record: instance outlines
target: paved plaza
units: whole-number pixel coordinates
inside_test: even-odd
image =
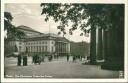
[[[28,59],[28,66],[17,66],[17,58],[5,58],[5,77],[16,77],[14,78],[21,77],[31,78],[30,77],[38,78],[42,77],[40,78],[117,78],[119,77],[119,73],[118,71],[104,70],[100,68],[100,65],[83,65],[81,64],[85,61],[79,61],[79,60],[75,62],[72,61],[71,56],[69,62],[66,61],[66,57],[59,58],[58,60],[56,59],[50,62],[46,60],[39,65],[32,64],[32,59],[30,56]]]

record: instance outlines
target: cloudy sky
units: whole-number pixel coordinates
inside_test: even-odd
[[[45,16],[43,15],[41,15],[41,9],[40,4],[36,3],[31,4],[11,3],[7,3],[9,4],[5,4],[5,11],[10,12],[12,14],[13,18],[13,19],[12,23],[16,26],[24,25],[30,27],[35,30],[43,33],[48,33],[49,31],[53,33],[57,34],[59,30],[57,28],[58,23],[56,23],[52,20],[51,20],[47,22],[44,21]],[[76,42],[85,41],[89,42],[90,41],[90,37],[80,36],[81,31],[79,30],[77,30],[73,32],[74,34],[72,35],[66,34],[65,37],[68,38],[68,39]],[[68,33],[68,29],[71,27],[67,27],[66,31],[67,30]]]

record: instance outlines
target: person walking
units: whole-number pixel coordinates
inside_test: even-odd
[[[27,55],[28,57],[27,53],[24,53],[23,60],[23,66],[27,66]]]
[[[74,54],[73,56],[73,62],[77,61],[76,60],[76,56]]]
[[[32,62],[34,65],[35,61],[35,55],[33,53],[32,58]]]
[[[80,55],[80,61],[82,61],[82,57],[84,57]]]
[[[38,62],[38,55],[36,53],[34,56],[34,63],[37,64]]]
[[[51,62],[53,58],[52,55],[49,55],[49,62]]]
[[[21,66],[22,58],[21,54],[18,54],[17,65],[17,66]]]
[[[67,63],[69,60],[69,55],[67,55]]]
[[[41,55],[38,55],[38,62],[39,66],[41,63],[41,59],[42,59]]]

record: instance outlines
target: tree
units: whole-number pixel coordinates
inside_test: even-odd
[[[24,37],[25,36],[24,32],[21,31],[17,29],[16,28],[14,25],[12,25],[11,21],[12,23],[13,18],[11,14],[12,13],[6,12],[4,12],[4,30],[7,31],[7,40],[8,38],[15,39],[20,39]]]
[[[11,21],[12,23],[13,18],[11,14],[12,13],[6,12],[4,12],[4,31],[8,32],[7,33],[7,37],[4,38],[5,42],[4,47],[5,51],[4,49],[5,55],[6,55],[11,53],[15,51],[19,51],[18,50],[17,48],[15,44],[15,46],[10,46],[9,44],[10,40],[16,41],[14,40],[19,39],[21,39],[25,37],[25,36],[24,32],[21,31],[17,29],[18,28],[13,25],[12,25]]]
[[[87,27],[93,24],[95,25],[93,26],[101,26],[102,28],[106,28],[108,25],[110,29],[111,27],[109,26],[113,26],[117,23],[118,19],[117,21],[118,18],[115,18],[118,16],[122,18],[120,15],[122,10],[122,6],[121,5],[99,4],[58,4],[46,3],[42,3],[41,6],[43,7],[42,12],[41,14],[45,14],[46,16],[45,21],[48,21],[51,17],[55,22],[59,22],[60,24],[57,28],[61,30],[63,32],[65,32],[65,27],[67,27],[72,24],[72,29],[71,27],[69,31],[72,35],[72,31],[76,30],[77,28],[81,28],[81,30],[85,33],[92,29],[92,28],[87,30]],[[102,26],[107,26],[105,27]],[[119,12],[118,10],[119,8]],[[116,13],[116,16],[115,15]]]
[[[45,21],[47,21],[51,18],[56,22],[60,23],[60,24],[57,28],[65,34],[66,34],[65,29],[67,27],[70,25],[73,26],[69,29],[69,33],[72,34],[73,31],[79,28],[80,28],[83,34],[89,33],[91,30],[91,45],[90,49],[91,53],[90,58],[92,58],[92,63],[96,62],[95,61],[96,52],[95,54],[96,48],[96,46],[95,41],[96,43],[95,34],[95,29],[98,27],[100,27],[105,30],[109,30],[108,31],[109,38],[107,35],[108,42],[104,44],[108,44],[106,45],[108,46],[106,47],[108,51],[104,51],[104,52],[108,52],[103,54],[108,54],[104,57],[108,57],[107,58],[106,62],[109,62],[106,64],[108,65],[110,60],[111,62],[113,59],[114,64],[112,66],[114,65],[119,66],[116,64],[118,59],[119,60],[120,60],[122,64],[120,65],[123,65],[123,58],[120,59],[119,57],[123,57],[125,55],[121,55],[124,54],[123,49],[124,44],[123,46],[124,34],[123,36],[124,28],[124,5],[122,4],[73,4],[68,4],[54,3],[56,4],[48,3],[42,3],[41,6],[43,8],[41,14],[43,14],[46,16]],[[88,29],[89,25],[91,28]],[[109,54],[107,53],[109,52]]]

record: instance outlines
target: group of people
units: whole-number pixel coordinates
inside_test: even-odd
[[[41,65],[40,64],[40,63],[45,61],[45,57],[47,56],[44,55],[36,54],[32,56],[32,63],[37,64]],[[53,60],[53,56],[51,55],[47,55],[48,59],[48,61],[52,61]]]
[[[76,62],[76,60],[80,60],[81,61],[86,58],[85,56],[75,55],[73,55],[72,58],[73,58],[73,62]]]
[[[53,59],[53,55],[46,55],[48,56],[39,54],[34,54],[32,57],[32,63],[35,64],[39,64],[40,66],[41,62],[44,62],[45,61],[45,57],[47,57],[49,62],[51,62]],[[27,53],[23,53],[18,55],[18,60],[17,65],[20,66],[21,66],[22,62],[23,64],[23,66],[27,66],[28,61],[27,57],[28,59],[28,57]],[[74,55],[72,57],[72,61],[75,62],[76,62],[77,58],[78,59],[82,61],[82,58],[86,58],[82,56],[80,56],[76,55],[78,56]],[[66,55],[67,59],[67,63],[69,61],[70,57],[70,55]],[[55,58],[55,57],[54,56],[54,58]],[[58,57],[57,58],[58,60]]]
[[[36,54],[37,55],[33,55],[32,58],[32,63],[37,64],[39,64],[39,66],[41,62],[44,62],[44,57],[45,59],[44,55],[40,56]]]
[[[23,66],[27,66],[27,55],[28,57],[27,53],[21,53],[23,54],[19,53],[21,54],[18,54],[17,60],[18,58],[17,65],[20,66],[23,64]]]

